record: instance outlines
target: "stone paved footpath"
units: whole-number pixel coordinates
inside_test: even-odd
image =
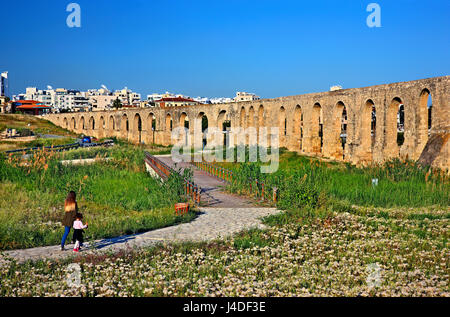
[[[20,263],[30,260],[67,258],[76,255],[99,254],[105,252],[114,252],[131,248],[148,247],[163,243],[194,241],[192,242],[207,241],[227,237],[244,230],[254,228],[264,229],[261,218],[280,212],[276,208],[253,207],[251,202],[242,197],[233,196],[223,192],[220,188],[225,184],[210,175],[198,170],[194,170],[194,180],[207,192],[202,198],[205,202],[206,207],[199,207],[200,214],[192,222],[150,231],[144,233],[88,242],[82,252],[76,253],[72,252],[73,245],[67,245],[65,251],[61,251],[59,246],[40,247],[29,249],[6,251],[0,254],[0,265],[7,263],[11,258]],[[161,157],[168,164],[173,165],[169,157]]]
[[[274,208],[199,208],[200,214],[192,222],[150,231],[145,233],[125,236],[115,238],[98,240],[86,244],[84,251],[77,253],[80,255],[107,252],[112,252],[134,248],[153,246],[160,243],[195,241],[195,242],[212,240],[226,237],[244,230],[252,228],[264,228],[260,218],[278,213],[278,210]],[[60,259],[76,255],[72,250],[73,245],[68,244],[65,251],[61,251],[59,246],[40,247],[36,248],[6,251],[0,256],[0,264],[6,263],[8,258],[14,259],[20,263],[28,260],[49,259]]]

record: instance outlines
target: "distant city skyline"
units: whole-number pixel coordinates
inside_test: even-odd
[[[367,7],[372,1],[354,1],[340,2],[324,0],[311,3],[296,1],[180,1],[153,2],[141,0],[113,1],[99,0],[95,1],[75,0],[81,7],[81,28],[68,28],[66,6],[71,2],[44,0],[37,2],[20,0],[5,2],[2,6],[1,26],[2,30],[2,47],[0,51],[0,72],[8,71],[9,95],[21,94],[27,86],[45,89],[47,85],[84,91],[106,85],[111,91],[127,87],[144,96],[157,92],[171,91],[194,97],[233,97],[237,91],[249,91],[266,98],[324,91],[335,85],[351,88],[448,75],[450,68],[450,42],[448,38],[450,27],[450,1],[436,0],[427,2],[402,0],[394,1],[375,1],[381,6],[381,28],[366,26]]]

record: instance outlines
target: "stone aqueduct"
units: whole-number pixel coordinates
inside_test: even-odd
[[[145,108],[97,112],[88,112],[47,115],[47,119],[57,125],[75,132],[100,138],[105,137],[118,137],[137,143],[143,142],[169,145],[175,143],[171,138],[171,130],[175,127],[185,125],[185,121],[189,120],[189,131],[193,134],[194,127],[201,127],[203,115],[208,118],[208,127],[222,127],[223,121],[229,121],[232,127],[279,127],[280,146],[308,155],[347,161],[356,164],[366,164],[372,162],[382,162],[396,157],[421,161],[426,164],[446,169],[450,169],[449,158],[450,113],[449,92],[450,75],[413,81],[334,91],[235,103],[167,108]],[[403,135],[401,146],[397,141],[399,121]],[[430,95],[432,99],[432,111],[428,110],[428,99]],[[345,143],[341,139],[343,128],[346,136]]]

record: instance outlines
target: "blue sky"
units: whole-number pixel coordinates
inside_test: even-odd
[[[145,95],[150,93],[167,91],[183,93],[192,96],[234,96],[236,91],[251,91],[265,98],[324,91],[336,84],[348,88],[419,79],[450,74],[450,1],[379,0],[363,1],[343,0],[339,1],[211,0],[207,1],[143,0],[16,0],[12,1],[2,0],[0,19],[2,25],[0,57],[0,71],[8,70],[10,75],[10,94],[22,93],[28,85],[43,89],[48,85],[82,90],[96,88],[103,84],[112,89],[127,87]],[[77,2],[81,7],[81,28],[68,28],[66,6],[71,2]],[[368,28],[366,6],[375,1],[381,6],[381,28]]]

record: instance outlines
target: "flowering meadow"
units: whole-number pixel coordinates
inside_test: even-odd
[[[246,296],[449,296],[449,255],[448,240],[450,220],[448,209],[438,211],[430,209],[400,209],[392,210],[369,208],[349,207],[347,211],[337,212],[328,207],[319,212],[309,211],[290,212],[266,218],[267,230],[251,230],[220,241],[162,246],[101,256],[90,256],[63,262],[44,261],[39,263],[13,264],[0,268],[0,296]],[[80,266],[80,285],[71,285],[68,276],[68,266],[72,262]]]

